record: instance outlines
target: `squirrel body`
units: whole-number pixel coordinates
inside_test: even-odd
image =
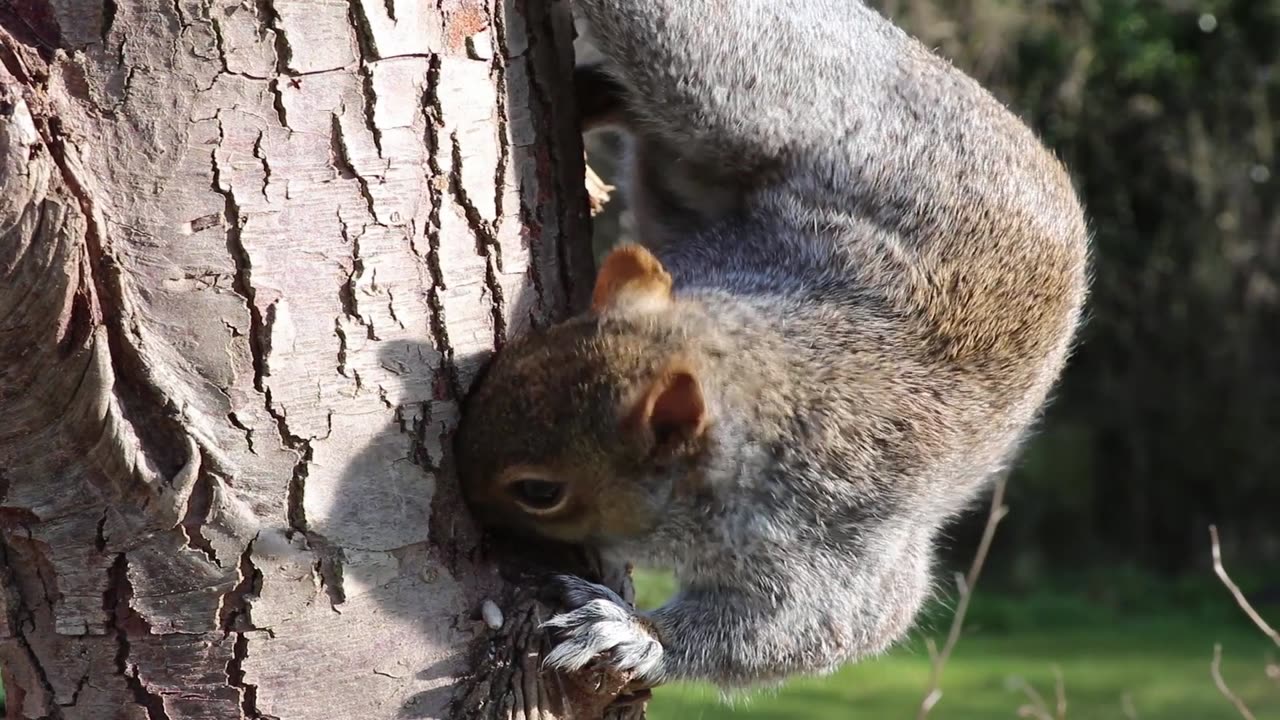
[[[969,506],[1016,451],[1063,369],[1086,296],[1088,237],[1084,215],[1066,171],[1024,124],[977,84],[865,5],[851,0],[577,0],[606,62],[607,81],[581,85],[616,90],[621,107],[598,97],[585,104],[625,124],[634,145],[628,189],[641,244],[618,247],[602,262],[589,312],[513,341],[498,354],[466,404],[456,444],[464,491],[478,518],[493,526],[594,546],[607,554],[674,569],[680,591],[653,612],[638,612],[603,587],[573,577],[561,580],[568,611],[547,622],[563,636],[546,661],[567,670],[603,660],[648,685],[692,678],[734,687],[829,670],[889,647],[907,631],[928,593],[933,542],[943,523]]]

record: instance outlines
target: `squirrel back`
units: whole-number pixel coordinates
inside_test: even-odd
[[[624,123],[632,138],[628,192],[642,245],[615,249],[602,264],[591,311],[560,326],[515,341],[500,354],[465,409],[458,446],[465,490],[478,514],[493,525],[594,545],[623,556],[674,566],[682,592],[655,613],[609,616],[611,599],[570,582],[573,611],[558,619],[573,637],[556,648],[558,664],[574,668],[610,648],[617,664],[650,684],[671,678],[704,678],[732,685],[825,669],[885,648],[905,632],[927,592],[932,539],[947,518],[966,507],[1013,454],[1062,370],[1087,291],[1087,233],[1084,216],[1065,170],[1020,121],[975,83],[861,3],[832,0],[585,0],[579,3],[608,63],[584,75],[593,110]],[[635,637],[619,641],[616,623],[635,629]]]

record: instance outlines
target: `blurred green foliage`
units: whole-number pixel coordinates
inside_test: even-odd
[[[1171,618],[1141,623],[1061,629],[1037,629],[1017,634],[973,632],[959,645],[944,676],[942,700],[929,715],[930,720],[992,720],[1035,716],[1018,711],[1029,701],[1018,681],[1028,684],[1054,708],[1055,666],[1063,675],[1068,718],[1083,720],[1122,720],[1126,701],[1143,720],[1240,720],[1240,714],[1218,693],[1208,672],[1214,641],[1225,644],[1222,672],[1235,692],[1246,701],[1259,719],[1280,717],[1280,699],[1261,668],[1267,642],[1254,634]],[[704,685],[678,685],[657,689],[649,708],[649,720],[908,720],[914,717],[928,683],[930,664],[924,645],[918,641],[877,659],[843,668],[830,677],[798,679],[775,691],[759,691],[726,702],[715,689]]]
[[[1014,468],[1007,501],[1013,510],[1003,521],[945,682],[938,719],[1013,717],[1024,698],[1006,686],[1009,676],[1023,675],[1052,703],[1052,664],[1063,667],[1072,717],[1124,717],[1120,698],[1128,694],[1140,718],[1236,718],[1207,673],[1214,642],[1225,643],[1224,675],[1260,717],[1280,716],[1280,698],[1262,672],[1264,655],[1275,650],[1249,625],[1210,569],[1207,524],[1221,525],[1231,573],[1274,623],[1280,563],[1280,0],[881,0],[873,3],[980,81],[1030,123],[1071,169],[1094,230],[1092,297],[1080,344],[1044,420]],[[913,641],[882,659],[758,697],[735,714],[709,688],[681,686],[655,696],[652,718],[911,717],[927,682],[929,662],[921,638],[945,635],[953,601],[944,580]],[[950,566],[966,566],[986,517],[978,511],[949,531]],[[643,572],[637,579],[641,605],[655,606],[672,591],[669,575]]]
[[[1280,694],[1264,673],[1265,659],[1275,657],[1275,648],[1247,621],[1228,594],[1212,577],[1164,583],[1144,573],[1105,571],[1060,578],[1024,593],[992,593],[979,589],[972,602],[962,637],[945,671],[942,702],[929,716],[938,720],[988,720],[1015,716],[1028,699],[1016,680],[1025,680],[1053,706],[1055,666],[1063,673],[1069,718],[1122,718],[1126,701],[1145,720],[1227,720],[1240,717],[1214,686],[1208,669],[1215,642],[1224,646],[1223,673],[1234,691],[1246,700],[1258,718],[1280,717]],[[944,593],[924,613],[913,636],[886,656],[849,666],[828,677],[791,680],[780,690],[760,690],[725,699],[713,688],[700,684],[680,684],[658,690],[650,707],[650,720],[745,718],[756,720],[791,718],[911,718],[928,684],[930,662],[924,638],[943,639],[950,625],[953,601]],[[648,609],[662,603],[675,588],[669,573],[640,570],[636,572],[637,604]]]
[[[1223,675],[1258,717],[1280,717],[1280,696],[1262,669],[1276,651],[1246,619],[1210,570],[1207,524],[1221,525],[1230,572],[1274,624],[1280,597],[1280,299],[1280,0],[871,0],[888,15],[975,77],[1030,123],[1072,171],[1094,230],[1092,297],[1080,344],[1044,420],[1014,468],[1007,500],[1013,510],[1003,521],[932,717],[942,720],[1018,717],[1026,698],[1009,681],[1022,676],[1053,706],[1053,666],[1063,670],[1070,718],[1225,719],[1240,717],[1214,686],[1208,670],[1215,642],[1224,644]],[[657,692],[650,718],[913,718],[930,671],[923,638],[946,635],[955,596],[943,579],[913,638],[885,657],[726,703],[712,687],[679,685]],[[986,516],[977,511],[949,531],[950,566],[967,566]],[[656,608],[675,588],[669,573],[637,573],[638,605]],[[615,204],[597,223],[597,252],[631,229]],[[591,139],[592,166],[611,178],[616,147],[606,138]]]
[[[1039,432],[1028,445],[1010,486],[1012,514],[1005,520],[995,555],[995,575],[1029,586],[1064,568],[1134,565],[1166,573],[1207,569],[1208,523],[1220,523],[1231,559],[1240,567],[1275,568],[1280,557],[1280,161],[1280,0],[883,0],[878,4],[905,27],[971,73],[1032,124],[1071,169],[1088,211],[1094,236],[1092,298],[1081,342]],[[975,536],[980,517],[955,531],[965,541]],[[959,542],[958,555],[968,554],[972,543]]]
[[[1161,619],[1255,635],[1263,639],[1241,611],[1227,589],[1211,573],[1203,576],[1188,575],[1178,580],[1162,579],[1144,571],[1109,569],[1057,573],[1036,588],[1019,591],[1002,588],[992,592],[982,580],[966,615],[965,632],[989,635],[1071,631],[1134,624],[1158,624]],[[636,607],[653,610],[665,602],[675,591],[675,580],[669,571],[643,568],[635,571]],[[950,625],[956,599],[954,589],[942,582],[916,622],[925,636],[943,636]]]
[[[1092,296],[1078,348],[1036,435],[1027,444],[1010,482],[1010,513],[997,540],[988,580],[1032,588],[1065,568],[1109,566],[1171,574],[1208,572],[1208,523],[1219,523],[1232,567],[1274,571],[1280,561],[1280,189],[1280,0],[871,0],[874,4],[981,82],[1030,123],[1071,169],[1094,231]],[[597,251],[630,232],[628,218],[615,203],[597,222]],[[950,532],[956,562],[968,560],[984,519],[976,512]],[[607,178],[613,177],[616,147],[608,137],[590,138],[591,164]]]

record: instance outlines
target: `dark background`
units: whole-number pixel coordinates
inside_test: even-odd
[[[1009,506],[993,559],[994,580],[1022,584],[1090,569],[1167,577],[1202,573],[1208,568],[1208,523],[1219,523],[1234,566],[1263,583],[1280,580],[1280,309],[1280,62],[1280,2],[1269,0],[1081,0],[1070,2],[888,0],[882,6],[916,34],[967,69],[1031,123],[1071,169],[1089,214],[1094,235],[1092,299],[1078,348],[1040,430],[1011,477]],[[972,522],[957,531],[965,540],[975,535]]]
[[[1053,581],[1096,592],[1142,595],[1152,584],[1196,576],[1210,583],[1207,524],[1219,523],[1233,570],[1247,587],[1266,596],[1280,577],[1280,292],[1280,0],[880,0],[880,8],[989,88],[1031,124],[1071,169],[1089,215],[1094,235],[1092,297],[1077,351],[1041,425],[1012,474],[1008,502],[1012,511],[1001,526],[984,583],[1012,590]],[[983,520],[980,512],[951,529],[950,562],[961,566],[970,557]],[[627,217],[616,217],[616,204],[598,223],[598,238],[610,239],[627,230]],[[591,164],[607,176],[612,169],[607,139],[593,138]]]

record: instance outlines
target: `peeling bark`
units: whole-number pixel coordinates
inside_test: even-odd
[[[572,26],[565,0],[25,0],[0,3],[0,657],[10,718],[92,719],[641,717],[640,706],[606,708],[623,689],[611,678],[543,676],[536,661],[546,644],[536,625],[550,612],[533,596],[537,563],[593,565],[567,553],[517,557],[498,551],[471,525],[451,476],[448,442],[460,401],[486,357],[512,335],[554,321],[582,304],[591,262],[581,147],[569,94]],[[593,574],[625,589],[625,571],[596,567]]]

